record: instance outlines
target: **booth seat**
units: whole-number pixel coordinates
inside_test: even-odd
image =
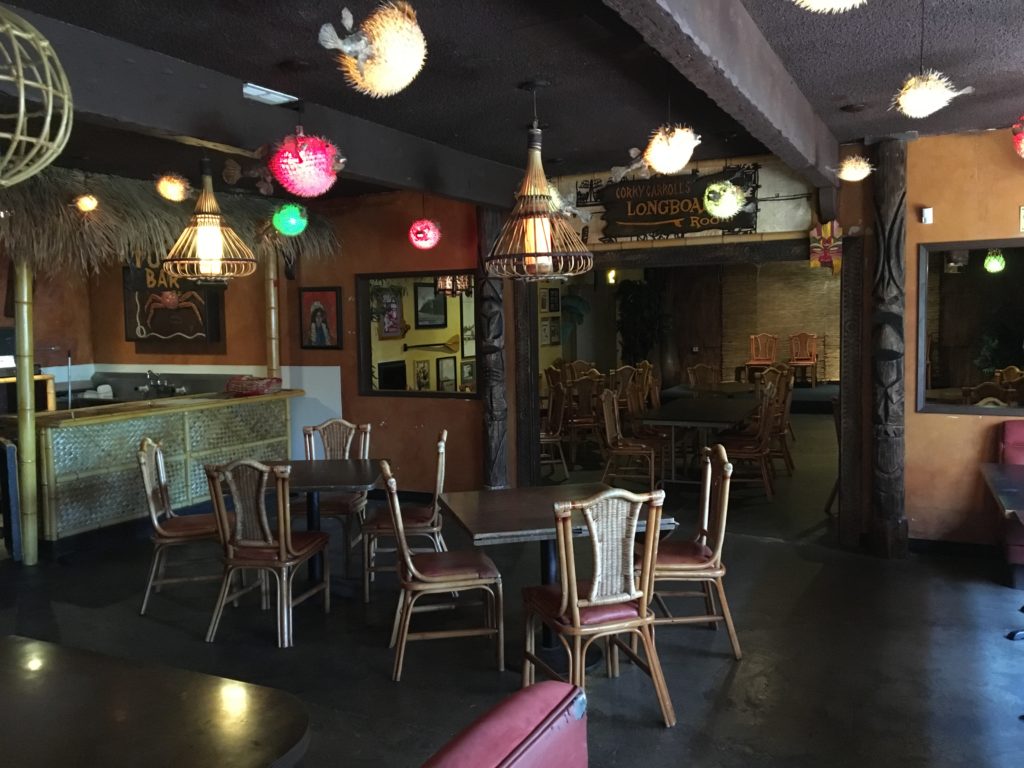
[[[427,761],[421,768],[551,768],[586,768],[588,761],[586,725],[586,699],[583,689],[556,681],[545,681],[514,693],[478,719],[451,740]]]
[[[1018,519],[1012,517],[1005,520],[1005,554],[1013,572],[1012,576],[1015,587],[1024,589],[1024,527]],[[1010,464],[1024,464],[1024,420],[1013,420],[1002,423],[1002,434],[1000,444],[1000,462]]]

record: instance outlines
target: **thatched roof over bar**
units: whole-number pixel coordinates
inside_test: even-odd
[[[168,202],[157,193],[153,182],[52,167],[13,187],[0,190],[0,246],[9,257],[28,261],[39,274],[71,271],[94,272],[107,265],[125,262],[137,253],[166,255],[189,221],[195,205],[195,195],[180,203]],[[328,220],[310,211],[308,228],[299,237],[283,237],[267,226],[274,212],[283,200],[221,190],[216,193],[225,220],[262,261],[272,255],[287,258],[324,259],[340,254],[340,245]],[[99,200],[99,207],[86,215],[77,210],[73,201],[82,194],[91,194]]]

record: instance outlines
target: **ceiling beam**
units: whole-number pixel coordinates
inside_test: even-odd
[[[294,110],[264,105],[242,98],[242,80],[22,9],[17,10],[51,42],[70,80],[75,111],[89,121],[181,141],[183,137],[201,146],[224,145],[220,148],[243,155],[266,143],[275,142],[294,130],[298,117]],[[301,119],[308,132],[331,138],[348,159],[344,173],[349,178],[395,188],[423,190],[446,197],[504,209],[510,207],[523,170],[460,151],[329,108],[307,103]],[[338,88],[347,88],[339,72]],[[9,90],[10,83],[0,83],[0,90]]]
[[[701,89],[750,133],[790,167],[816,187],[830,187],[838,184],[834,169],[838,164],[838,142],[811,106],[742,4],[741,0],[715,0],[711,2],[695,2],[691,0],[604,0],[664,58],[692,83]]]

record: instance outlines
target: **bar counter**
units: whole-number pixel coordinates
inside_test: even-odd
[[[39,498],[43,541],[54,543],[82,533],[147,516],[148,512],[136,452],[141,439],[147,436],[162,443],[169,480],[172,505],[177,510],[209,499],[204,464],[226,462],[237,458],[280,459],[289,457],[289,398],[305,394],[302,390],[285,390],[274,394],[235,398],[224,393],[199,394],[36,413],[39,471]],[[0,435],[17,440],[17,417],[0,415]]]

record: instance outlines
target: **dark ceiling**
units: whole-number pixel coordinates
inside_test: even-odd
[[[1021,35],[1024,30],[1024,0],[930,0],[926,1],[924,65],[949,75],[957,89],[972,85],[977,92],[954,99],[951,105],[926,119],[914,120],[889,109],[892,97],[908,75],[918,73],[920,55],[921,3],[916,0],[869,0],[863,7],[838,15],[808,13],[787,0],[743,0],[744,4],[807,98],[838,139],[845,141],[915,131],[928,135],[1009,126],[1024,109],[1024,60],[1021,56]],[[864,104],[863,112],[847,113],[838,108],[848,104]]]
[[[593,0],[413,0],[428,43],[428,58],[423,72],[405,91],[389,99],[373,100],[347,88],[330,55],[316,43],[318,28],[328,20],[340,28],[340,9],[347,4],[358,22],[377,4],[377,0],[340,0],[331,4],[309,0],[186,0],[162,4],[125,0],[85,3],[78,0],[20,0],[21,7],[355,115],[486,158],[521,168],[525,160],[525,131],[532,112],[531,99],[516,83],[532,78],[546,78],[553,84],[539,94],[538,109],[545,129],[545,157],[549,175],[605,168],[627,162],[629,148],[643,145],[650,130],[666,119],[670,95],[673,119],[690,123],[703,138],[697,159],[764,153],[765,149],[709,99],[668,65],[610,10]]]

